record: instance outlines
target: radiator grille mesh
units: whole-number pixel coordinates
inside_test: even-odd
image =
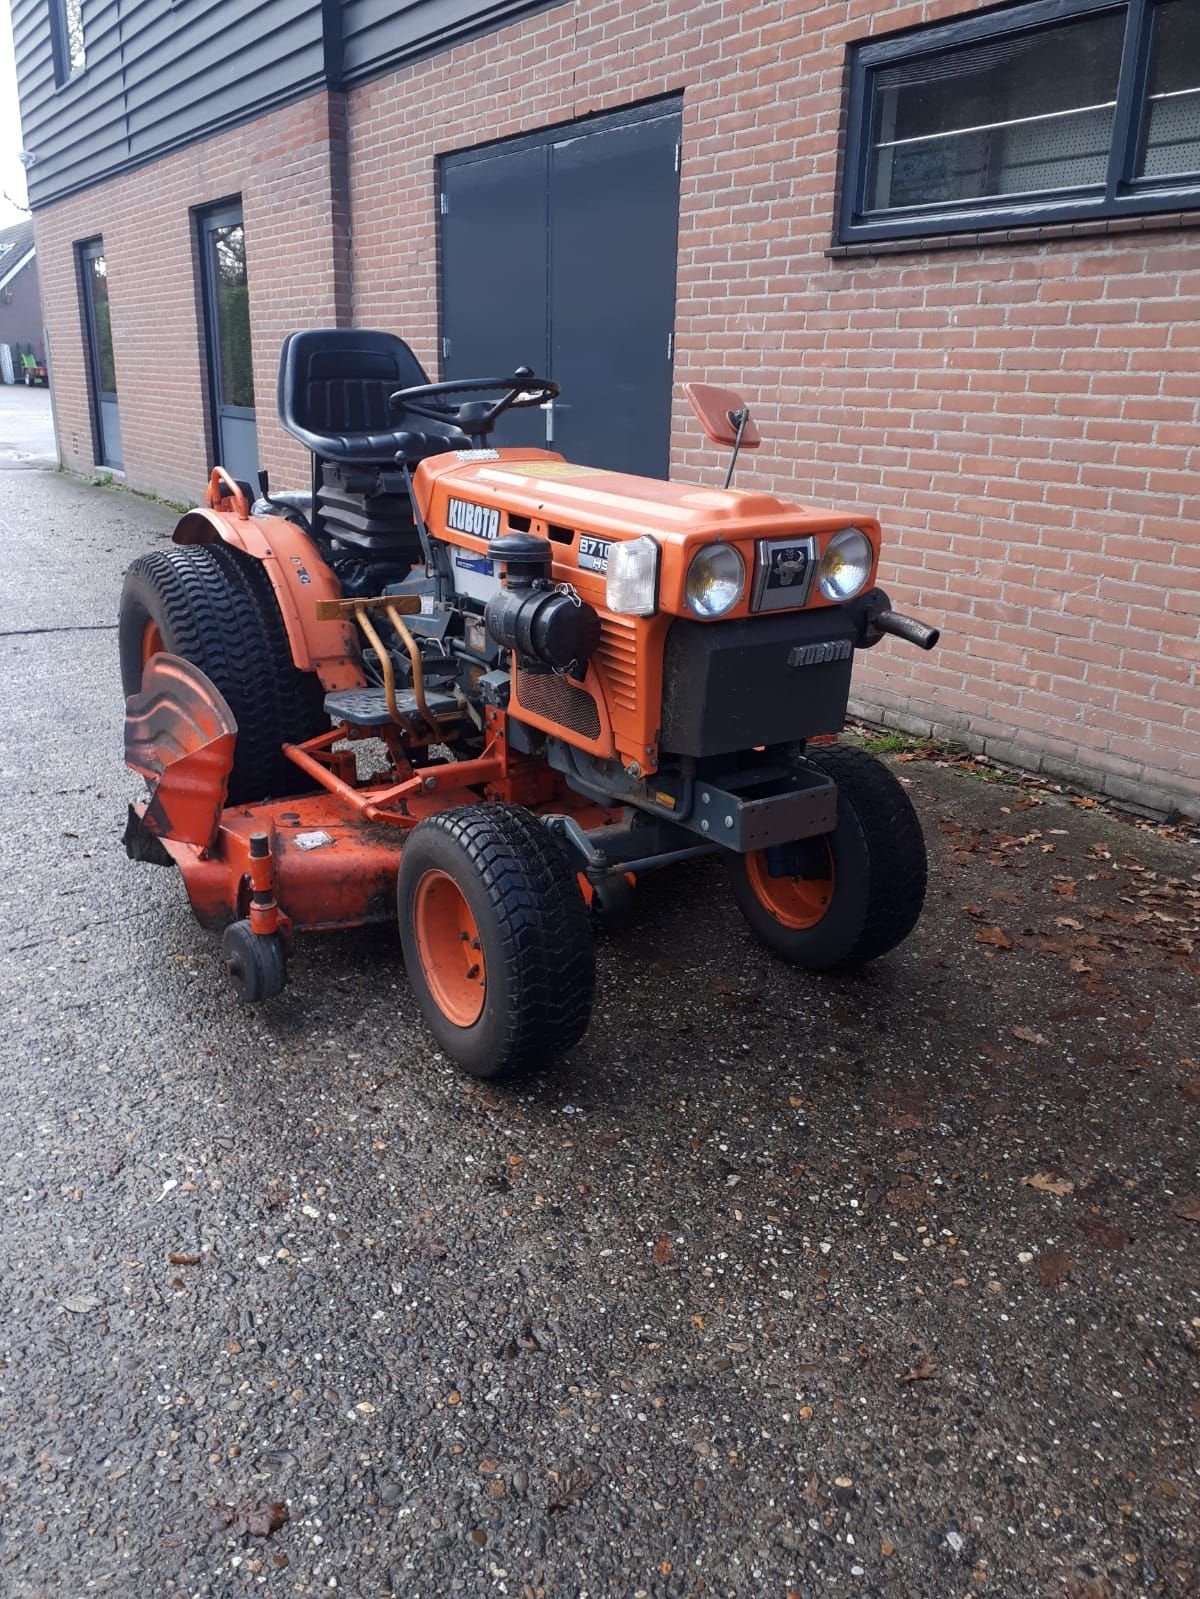
[[[601,723],[596,701],[590,693],[562,676],[552,673],[530,673],[522,671],[518,678],[518,700],[520,705],[549,721],[553,721],[589,739],[598,739]]]

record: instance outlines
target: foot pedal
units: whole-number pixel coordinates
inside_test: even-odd
[[[324,709],[333,721],[359,727],[383,727],[391,724],[384,688],[376,686],[367,686],[328,692],[324,699]],[[461,709],[455,696],[435,691],[426,691],[426,700],[431,714],[438,718],[455,716]],[[397,691],[396,698],[397,709],[401,715],[419,722],[422,718],[412,691]]]

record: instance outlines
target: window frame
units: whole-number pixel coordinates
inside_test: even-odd
[[[850,48],[842,170],[835,243],[844,245],[1069,224],[1200,208],[1200,173],[1170,180],[1135,175],[1147,109],[1152,27],[1156,0],[1028,0],[1024,4],[986,11],[854,44]],[[870,124],[874,102],[874,74],[882,67],[998,38],[1028,33],[1090,15],[1125,11],[1125,24],[1104,194],[1067,189],[1049,191],[1017,202],[1007,195],[887,213],[869,210],[865,205],[870,159]]]
[[[81,77],[87,71],[87,53],[83,14],[83,0],[80,0],[80,42],[82,59],[77,67],[72,66],[69,18],[67,14],[68,0],[49,0],[50,27],[55,88],[61,89]]]

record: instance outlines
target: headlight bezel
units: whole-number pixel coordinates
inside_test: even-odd
[[[722,541],[713,541],[703,546],[692,555],[685,573],[683,591],[684,603],[692,615],[706,621],[718,619],[728,615],[745,597],[748,578],[745,558],[735,545]],[[703,561],[712,562],[719,559],[727,563],[730,559],[737,564],[736,582],[725,603],[707,608],[698,603],[697,595],[693,590],[694,575]],[[725,582],[733,582],[732,572]]]
[[[836,531],[827,541],[817,563],[816,586],[822,597],[831,603],[844,604],[864,591],[869,583],[876,559],[875,546],[866,532],[860,527],[849,525]],[[859,557],[861,565],[861,577],[850,587],[835,582],[831,568],[830,556],[838,557],[849,545],[862,545]]]

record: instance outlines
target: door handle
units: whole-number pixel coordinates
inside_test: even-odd
[[[561,400],[552,399],[542,403],[539,409],[545,413],[545,442],[548,447],[553,445],[555,441],[555,419],[558,411],[567,411],[573,407],[563,404]]]

